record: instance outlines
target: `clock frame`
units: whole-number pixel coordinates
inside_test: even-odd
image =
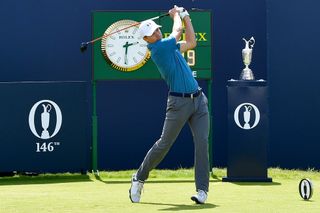
[[[139,28],[137,22],[132,20],[122,20],[115,22],[107,28],[103,36],[101,44],[101,50],[104,57],[109,64],[114,68],[121,71],[128,72],[137,70],[145,64],[151,56],[150,52],[147,47],[147,42],[143,40],[138,31]],[[124,28],[128,29],[122,30]],[[120,32],[113,33],[117,31]],[[131,27],[129,26],[134,25]]]

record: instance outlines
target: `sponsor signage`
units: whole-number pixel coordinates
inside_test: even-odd
[[[88,118],[86,94],[86,83],[82,82],[14,82],[12,83],[0,83],[0,99],[4,100],[0,106],[1,119],[0,120],[0,171],[19,171],[42,172],[84,171],[88,169],[89,162],[90,146],[88,127]]]
[[[93,48],[93,76],[94,80],[103,80],[144,79],[162,79],[156,66],[152,61],[146,46],[146,42],[142,39],[138,32],[138,25],[115,34],[102,40],[100,45],[96,44]],[[197,47],[184,53],[183,55],[191,69],[195,77],[199,79],[212,79],[212,15],[211,11],[189,11],[192,20],[197,42]],[[97,11],[93,13],[93,37],[97,38],[103,35],[109,34],[120,29],[123,29],[133,24],[165,13],[165,11],[125,11]],[[172,19],[168,16],[155,21],[162,26],[161,31],[164,38],[169,36],[172,31]],[[184,32],[181,37],[181,40],[185,40]]]

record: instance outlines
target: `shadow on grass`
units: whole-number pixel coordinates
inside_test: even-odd
[[[313,200],[306,200],[302,199],[299,201],[306,202],[310,202],[311,203],[315,201]]]
[[[189,180],[177,179],[178,180],[171,179],[173,180],[168,179],[166,180],[147,180],[146,183],[194,183],[194,180]],[[96,176],[96,180],[100,181],[106,184],[120,184],[131,183],[131,181],[130,179],[126,180],[110,180],[102,179],[98,176]],[[221,181],[211,180],[209,181],[212,182],[219,182]]]
[[[58,175],[51,174],[49,175],[28,176],[21,175],[12,177],[4,177],[0,178],[0,186],[3,185],[18,185],[39,184],[48,184],[61,183],[82,182],[87,182],[92,181],[88,175],[77,174],[73,174],[65,175],[66,174],[61,175],[57,174]]]
[[[202,209],[206,209],[215,208],[219,206],[217,205],[216,205],[208,203],[200,205],[196,204],[189,204],[191,205],[181,204],[158,203],[150,202],[141,202],[138,204],[147,205],[154,205],[165,206],[169,206],[166,208],[159,209],[159,211],[184,211],[191,210],[198,211]]]
[[[192,179],[160,179],[158,180],[154,179],[150,179],[145,182],[147,183],[194,183],[194,180]],[[101,178],[101,176],[100,176],[95,173],[94,175],[96,180],[100,181],[106,184],[118,184],[131,183],[131,179],[130,178],[126,179],[118,180],[112,180],[113,178],[109,178],[112,179],[110,180],[109,181],[107,177]],[[221,180],[217,179],[213,180],[208,181],[210,182],[221,182]]]
[[[278,182],[277,182],[228,182],[236,185],[245,186],[277,186],[282,184]]]

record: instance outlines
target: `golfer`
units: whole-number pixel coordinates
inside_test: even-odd
[[[209,121],[208,102],[206,97],[193,76],[190,68],[181,54],[186,51],[195,47],[196,43],[195,35],[191,20],[187,11],[175,6],[169,12],[170,16],[173,20],[173,25],[172,32],[169,37],[163,38],[160,29],[161,27],[151,20],[144,21],[140,24],[139,29],[140,33],[144,40],[148,43],[148,47],[151,52],[151,57],[169,88],[169,92],[167,102],[166,116],[161,136],[147,153],[137,172],[132,176],[131,187],[129,191],[129,196],[132,202],[139,202],[144,182],[149,177],[149,172],[157,166],[161,162],[172,146],[184,125],[188,122],[192,132],[195,150],[194,166],[195,168],[195,184],[197,193],[190,198],[198,204],[205,203],[209,186],[208,138],[209,132]],[[179,42],[181,36],[183,31],[182,22],[184,22],[185,30],[185,41]]]

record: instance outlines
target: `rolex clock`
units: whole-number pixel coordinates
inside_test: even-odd
[[[105,30],[101,44],[101,48],[103,55],[106,60],[112,67],[121,71],[127,72],[136,70],[141,67],[147,62],[150,57],[150,53],[147,47],[147,44],[140,35],[138,31],[138,26],[137,22],[130,20],[121,20],[114,23]],[[135,26],[127,28],[128,26],[136,24]],[[121,32],[113,33],[119,30]],[[128,29],[122,30],[124,28]],[[109,36],[109,34],[113,34]]]

